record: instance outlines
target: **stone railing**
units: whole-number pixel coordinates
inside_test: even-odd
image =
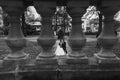
[[[20,16],[24,11],[24,6],[22,1],[19,1],[19,5],[17,5],[18,2],[13,0],[11,5],[7,5],[6,10],[5,8],[6,12],[12,17],[9,20],[11,24],[10,31],[9,29],[9,34],[6,40],[7,45],[10,49],[11,51],[2,61],[4,62],[0,64],[2,65],[2,66],[0,70],[4,72],[5,72],[4,68],[7,67],[11,66],[15,69],[15,71],[14,72],[17,77],[19,71],[20,74],[20,69],[22,72],[26,72],[30,70],[34,72],[35,71],[44,70],[42,71],[50,70],[57,71],[57,74],[55,71],[56,77],[58,73],[60,77],[59,71],[74,70],[72,71],[78,70],[78,71],[82,69],[83,70],[88,70],[92,69],[92,65],[88,66],[89,64],[90,59],[86,56],[86,54],[81,51],[84,49],[82,49],[85,45],[86,44],[86,40],[85,36],[82,31],[81,25],[81,21],[76,23],[73,26],[71,34],[68,40],[68,43],[72,51],[68,53],[68,55],[62,57],[57,57],[54,53],[56,48],[53,48],[54,45],[56,41],[56,39],[53,34],[53,32],[50,26],[50,21],[46,21],[47,23],[42,26],[41,30],[42,30],[40,35],[38,39],[37,40],[38,44],[42,49],[42,50],[35,60],[34,65],[29,65],[27,62],[29,55],[24,52],[23,51],[22,49],[26,47],[26,43],[27,41],[23,35],[20,25]],[[95,66],[105,65],[112,66],[112,67],[114,66],[110,64],[114,64],[116,67],[119,63],[120,65],[120,60],[111,50],[114,45],[118,42],[118,38],[116,36],[114,32],[113,26],[113,19],[108,16],[107,14],[114,16],[113,15],[117,12],[115,11],[113,6],[112,8],[110,8],[103,10],[103,13],[105,17],[104,24],[105,22],[105,25],[102,31],[102,32],[98,38],[98,42],[101,46],[101,48],[100,52],[94,54],[94,59],[95,57],[96,62]],[[9,1],[0,1],[0,4],[9,3]],[[12,66],[13,63],[16,66]],[[50,20],[48,19],[42,19],[45,20]],[[111,11],[109,10],[112,10],[112,13],[110,13]],[[95,69],[99,70],[97,67]],[[78,17],[76,17],[77,19],[78,21]],[[80,16],[79,19],[80,20],[81,20]],[[75,19],[74,17],[73,21]],[[67,77],[67,72],[66,75]],[[108,9],[108,13],[107,11]]]

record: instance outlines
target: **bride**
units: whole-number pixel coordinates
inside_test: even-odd
[[[65,51],[63,49],[59,44],[59,42],[57,42],[57,48],[55,52],[56,56],[61,56],[66,55]]]

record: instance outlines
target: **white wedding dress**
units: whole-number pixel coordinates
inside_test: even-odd
[[[63,49],[64,48],[62,48],[58,45],[57,44],[57,48],[55,52],[56,56],[60,56],[65,55],[65,53]]]

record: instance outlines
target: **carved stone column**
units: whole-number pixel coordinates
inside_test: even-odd
[[[12,60],[16,60],[14,61],[19,60],[21,60],[26,59],[28,55],[24,52],[23,53],[23,49],[26,45],[26,40],[23,35],[22,30],[21,32],[20,17],[21,15],[24,10],[23,2],[21,1],[10,1],[12,3],[12,4],[9,5],[7,5],[6,10],[6,11],[10,17],[9,20],[10,24],[10,28],[8,36],[6,40],[7,47],[8,46],[11,50],[11,51],[5,58],[5,60],[9,60],[7,61]],[[14,6],[11,5],[13,4],[17,4],[16,5]],[[6,1],[6,3],[10,2],[8,1]],[[20,4],[18,5],[17,6],[18,3]]]
[[[51,24],[51,18],[52,14],[51,16],[48,15],[50,15],[49,12],[50,11],[51,12],[49,8],[45,9],[48,11],[47,13],[45,12],[42,17],[43,20],[42,21],[43,26],[41,28],[41,34],[40,34],[38,39],[37,40],[39,46],[41,46],[42,50],[40,54],[38,55],[36,61],[37,59],[36,63],[37,61],[37,64],[57,64],[57,60],[55,56],[55,49],[52,47],[54,46],[56,42],[56,38],[54,36],[53,29],[52,31]]]
[[[72,19],[73,17],[73,25],[72,30],[70,36],[68,40],[68,43],[71,48],[71,52],[68,53],[67,63],[74,64],[83,64],[81,63],[85,64],[83,63],[88,63],[88,60],[85,53],[82,52],[82,50],[86,43],[86,39],[84,33],[82,31],[82,24],[81,26],[82,22],[81,20],[82,14],[81,16],[80,12],[76,12],[79,11],[80,8],[75,8],[75,11],[73,12],[75,12],[73,16],[72,15],[71,13]]]
[[[105,64],[109,63],[107,64],[118,63],[119,61],[119,59],[112,51],[113,46],[118,42],[118,39],[116,35],[115,36],[115,32],[114,29],[115,31],[113,24],[114,26],[114,20],[113,19],[114,15],[117,11],[116,8],[112,7],[109,7],[109,8],[102,10],[104,17],[105,15],[104,25],[103,29],[99,37],[98,38],[98,42],[101,46],[101,50],[96,54],[95,55],[96,59],[97,58],[99,64]]]
[[[54,45],[56,41],[55,36],[54,38],[53,32],[49,24],[47,25],[43,25],[41,29],[42,30],[40,35],[37,41],[38,41],[38,44],[42,47],[42,51],[39,55],[39,57],[46,58],[54,57],[55,55],[53,51],[51,50]]]

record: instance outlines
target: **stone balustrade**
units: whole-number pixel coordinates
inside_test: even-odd
[[[14,62],[13,61],[18,64],[19,60],[22,64],[20,64],[24,66],[21,67],[21,71],[22,70],[36,69],[34,70],[42,69],[48,69],[48,68],[57,71],[64,70],[78,70],[82,69],[84,70],[90,68],[91,68],[89,64],[90,60],[86,54],[87,53],[83,53],[82,51],[86,43],[86,38],[82,31],[81,23],[81,18],[78,14],[82,15],[83,12],[80,11],[75,11],[80,9],[80,8],[77,8],[78,4],[74,8],[73,10],[74,12],[71,11],[73,15],[73,25],[71,34],[67,41],[71,50],[67,55],[61,57],[56,56],[55,53],[56,48],[54,46],[56,42],[56,38],[54,37],[53,32],[51,28],[50,17],[43,17],[43,24],[41,29],[41,33],[38,37],[37,42],[40,47],[41,47],[41,51],[37,56],[35,59],[34,66],[33,64],[32,68],[29,66],[25,67],[28,63],[23,63],[26,61],[27,61],[30,56],[23,51],[23,50],[26,46],[27,41],[23,34],[21,30],[20,21],[20,17],[24,11],[24,6],[25,6],[22,0],[17,1],[13,0],[1,0],[0,3],[1,6],[3,6],[3,9],[8,13],[11,18],[9,18],[9,21],[11,24],[8,36],[7,35],[6,43],[9,48],[10,48],[11,52],[2,60],[5,64],[0,70],[2,70],[3,67],[4,69],[7,64],[7,67],[12,66],[10,65]],[[96,53],[95,53],[93,58],[96,59],[92,62],[96,61],[97,62],[96,65],[106,65],[110,64],[110,65],[115,63],[115,65],[118,64],[116,65],[120,64],[120,60],[111,50],[116,43],[117,45],[118,39],[114,32],[113,25],[114,20],[109,16],[113,16],[116,12],[118,8],[115,7],[113,6],[112,8],[108,6],[108,8],[105,8],[103,11],[103,15],[105,16],[105,20],[104,21],[105,25],[102,31],[102,32],[98,38],[98,43],[100,43],[101,47],[101,48],[100,52]],[[52,12],[50,8],[47,8],[50,6],[46,7],[45,8],[45,12],[49,12],[47,13],[42,15],[47,16],[50,14]],[[75,1],[73,6],[73,4],[71,3],[73,7],[76,3]],[[82,11],[86,11],[82,9],[84,9],[85,8],[81,8],[81,9]],[[10,3],[8,2],[12,2],[11,3],[10,5],[6,5]],[[38,5],[36,6],[40,7],[42,6]],[[84,66],[80,66],[83,64],[84,62]],[[75,65],[80,65],[78,66],[73,66]],[[86,3],[83,4],[87,4],[87,0]],[[19,1],[19,5],[17,5],[18,3]],[[54,69],[53,69],[53,65],[54,65]],[[76,69],[74,68],[79,67]],[[115,8],[115,12],[114,9],[114,8]],[[67,65],[67,69],[66,67]]]

